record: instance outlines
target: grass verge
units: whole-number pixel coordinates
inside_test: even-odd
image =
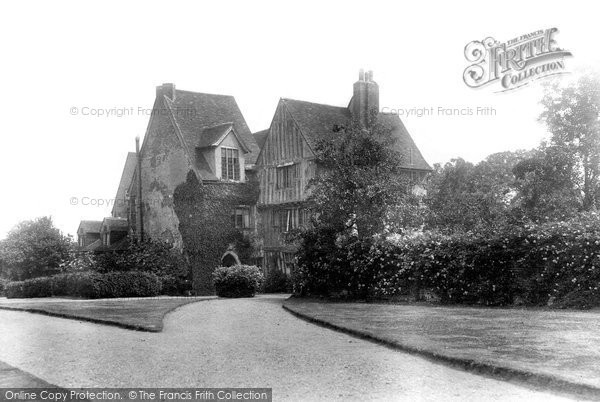
[[[209,296],[208,297],[178,298],[162,297],[158,298],[81,300],[57,299],[52,298],[46,299],[35,299],[19,300],[15,299],[5,300],[0,300],[0,309],[19,311],[41,314],[63,318],[79,320],[129,329],[150,332],[160,332],[163,328],[163,319],[166,314],[181,306],[195,302],[212,299],[215,297]]]
[[[597,346],[600,341],[600,312],[553,311],[462,307],[450,307],[364,303],[338,303],[292,298],[284,302],[284,308],[299,317],[322,326],[376,342],[397,350],[419,355],[434,361],[480,374],[525,385],[542,390],[549,390],[570,396],[600,400],[600,350]]]

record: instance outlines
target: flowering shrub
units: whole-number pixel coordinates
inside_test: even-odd
[[[263,280],[263,276],[259,268],[255,266],[241,265],[237,265],[229,267],[217,267],[213,273],[213,281],[215,286],[216,294],[221,297],[253,297],[260,288]]]
[[[600,218],[594,214],[586,214],[570,221],[508,228],[491,233],[462,233],[449,236],[434,232],[398,237],[393,240],[361,239],[333,239],[318,235],[305,236],[299,255],[299,266],[295,285],[305,293],[330,295],[346,291],[353,298],[384,298],[407,294],[416,289],[429,290],[436,294],[442,303],[461,303],[495,305],[508,305],[517,302],[529,305],[541,305],[552,304],[556,307],[587,308],[600,305]]]

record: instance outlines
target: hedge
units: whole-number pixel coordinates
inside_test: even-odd
[[[0,297],[4,296],[5,294],[5,289],[6,285],[8,282],[9,281],[3,278],[0,278]]]
[[[265,277],[263,285],[263,293],[287,293],[291,292],[292,288],[292,284],[289,276],[284,272],[278,269],[273,269],[268,271]]]
[[[588,308],[600,305],[600,218],[595,214],[588,214],[567,222],[528,225],[521,227],[511,227],[491,233],[462,233],[451,235],[429,232],[393,239],[362,239],[354,238],[325,240],[306,237],[299,254],[300,267],[296,276],[296,286],[306,293],[331,295],[343,293],[355,298],[387,298],[401,295],[418,294],[419,290],[427,290],[437,295],[442,303],[454,303],[496,305],[550,305],[568,308]]]
[[[35,278],[23,281],[7,283],[6,294],[8,298],[21,298],[63,296],[71,297],[92,298],[134,297],[155,296],[161,293],[161,281],[157,276],[151,273],[135,271],[115,272],[104,274],[92,272],[69,273],[48,277]]]
[[[253,297],[261,287],[263,280],[263,276],[259,268],[255,266],[241,265],[237,265],[229,267],[217,267],[213,273],[213,281],[215,286],[216,294],[221,297]]]

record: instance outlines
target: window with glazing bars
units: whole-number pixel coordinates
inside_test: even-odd
[[[222,148],[221,151],[221,170],[222,168],[221,177],[224,180],[229,180],[240,181],[240,176],[239,151],[236,149],[226,148]]]

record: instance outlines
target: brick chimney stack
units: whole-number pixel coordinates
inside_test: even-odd
[[[163,95],[167,96],[170,100],[174,100],[175,98],[175,85],[172,83],[164,83],[161,85],[156,87],[156,93],[157,97],[161,97]]]
[[[357,118],[361,125],[366,127],[369,122],[368,116],[375,111],[375,113],[379,112],[379,88],[377,83],[373,81],[373,73],[370,69],[366,74],[363,69],[360,69],[359,74],[359,80],[353,84],[353,97],[350,104],[350,110],[353,117]]]

